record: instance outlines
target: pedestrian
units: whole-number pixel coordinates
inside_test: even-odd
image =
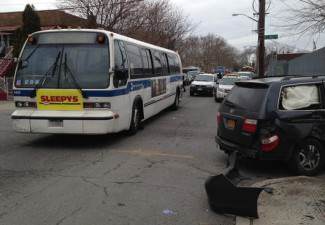
[[[183,73],[183,78],[182,76],[183,82],[182,87],[184,92],[186,92],[185,84],[186,86],[185,79],[185,75]]]

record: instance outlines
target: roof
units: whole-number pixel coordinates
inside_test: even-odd
[[[303,74],[310,75],[314,75],[325,74],[325,63],[324,65],[325,57],[325,47],[304,55],[298,58],[296,58],[290,61],[288,67],[288,75]]]
[[[286,54],[277,54],[277,60],[280,60],[289,61],[299,57],[307,53],[288,53]]]
[[[42,11],[37,11],[38,14],[40,18],[41,23],[41,27],[53,27],[57,26],[64,27],[85,27],[87,23],[87,20],[60,10],[44,10]],[[17,29],[18,27],[22,26],[22,16],[23,12],[7,12],[5,13],[0,13],[0,31],[12,31]]]

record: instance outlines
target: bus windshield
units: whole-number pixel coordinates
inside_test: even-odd
[[[27,88],[39,87],[46,88],[77,88],[76,83],[80,88],[89,89],[101,89],[109,87],[109,51],[107,45],[91,44],[40,44],[38,45],[26,45],[19,64],[16,76],[15,85],[16,87]]]

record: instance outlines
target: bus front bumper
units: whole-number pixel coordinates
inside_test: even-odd
[[[109,110],[95,111],[49,111],[27,110],[16,110],[11,116],[13,123],[13,129],[18,132],[29,133],[37,133],[60,134],[105,134],[109,133],[116,132],[116,128],[118,124],[118,115]]]

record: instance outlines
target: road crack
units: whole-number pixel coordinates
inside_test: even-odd
[[[121,162],[123,163],[118,163],[116,166],[111,169],[110,169],[103,173],[103,177],[104,176],[111,173],[112,172],[113,172],[119,169],[120,167],[121,169],[121,166],[126,162]]]
[[[77,213],[82,210],[82,207],[80,207],[74,210],[69,214],[60,219],[56,224],[57,225],[59,225],[63,223],[64,221],[73,216]]]
[[[101,190],[104,194],[107,199],[109,196],[109,194],[108,187],[104,186],[89,180],[87,178],[83,177],[82,176],[81,180],[86,183],[91,185]]]

